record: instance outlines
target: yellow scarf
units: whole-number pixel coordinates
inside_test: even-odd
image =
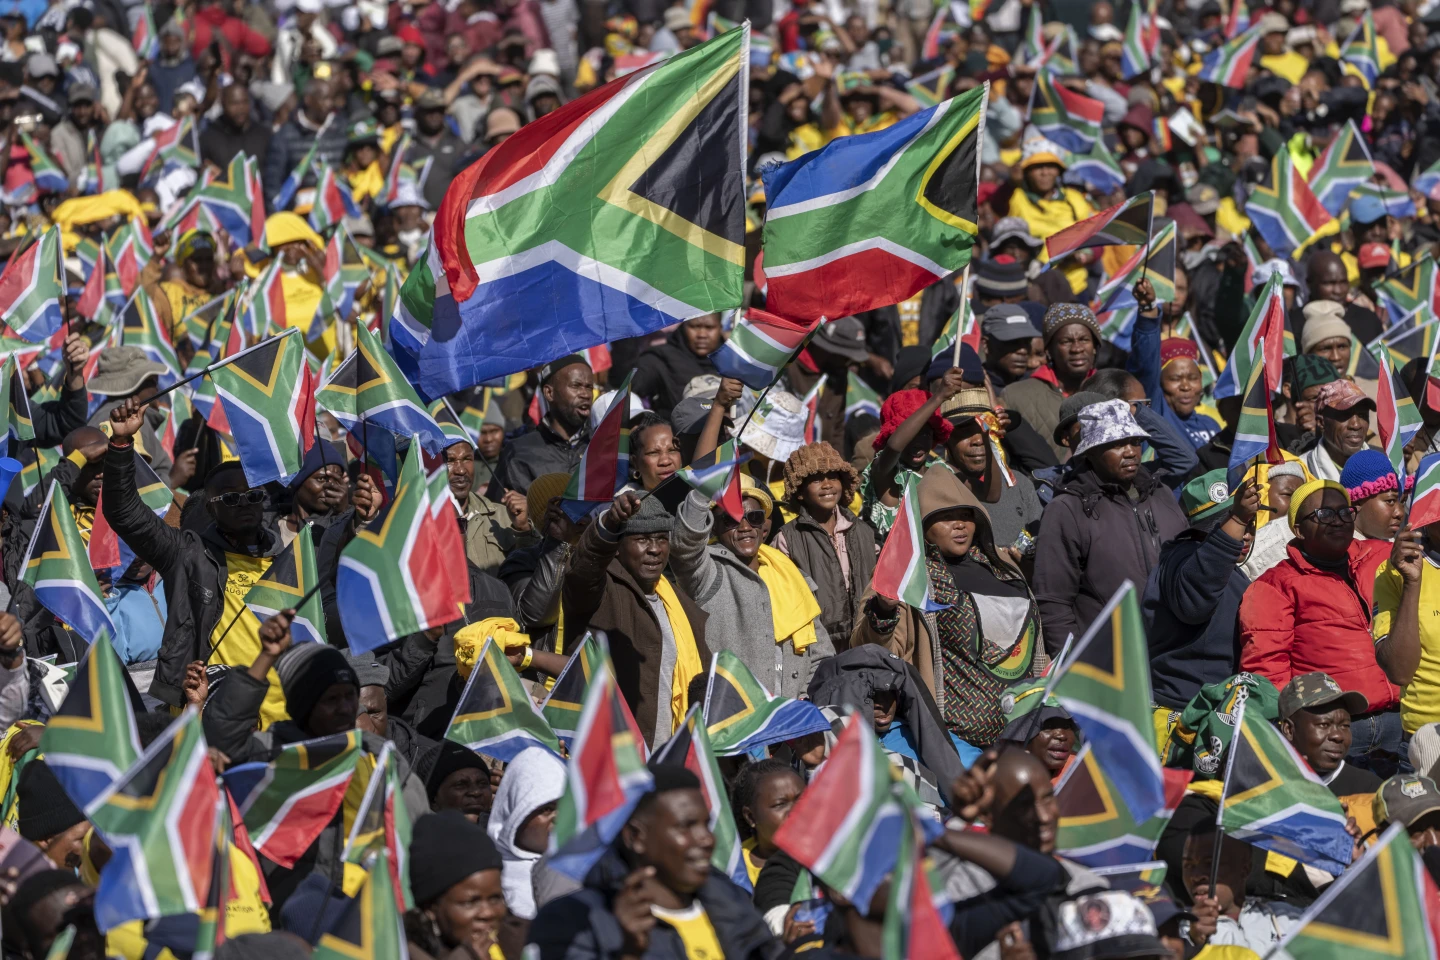
[[[691,680],[702,673],[705,667],[700,658],[696,642],[687,615],[671,585],[662,576],[656,584],[656,592],[663,604],[676,646],[676,660],[672,676],[671,695],[671,734],[682,725],[688,708],[688,690]]]
[[[478,660],[479,654],[488,639],[493,638],[502,649],[507,652],[518,647],[522,648],[530,644],[529,635],[521,632],[518,623],[510,618],[493,617],[468,625],[455,633],[454,642],[457,671],[461,677],[468,678]]]
[[[777,644],[790,640],[797,655],[817,640],[813,621],[821,615],[821,609],[798,567],[777,548],[761,544],[758,554],[759,567],[758,574],[769,591],[774,633]]]

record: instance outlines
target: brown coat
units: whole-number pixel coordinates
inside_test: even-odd
[[[597,521],[590,524],[573,549],[562,587],[563,651],[572,652],[587,628],[605,630],[618,685],[633,713],[648,744],[654,742],[663,640],[660,624],[639,585],[617,559],[618,541]],[[705,641],[706,615],[679,585],[673,587],[688,618],[702,664],[708,668],[711,656]]]

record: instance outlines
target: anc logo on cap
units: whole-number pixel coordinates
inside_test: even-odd
[[[1212,502],[1219,502],[1225,500],[1229,495],[1228,485],[1223,481],[1217,481],[1208,488],[1208,494]]]
[[[1409,777],[1402,780],[1400,786],[1401,793],[1406,797],[1412,799],[1417,799],[1425,795],[1426,791],[1426,787],[1419,777]]]

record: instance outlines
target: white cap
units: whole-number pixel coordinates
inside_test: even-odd
[[[391,210],[399,207],[414,206],[429,210],[430,206],[413,183],[407,181],[399,184],[396,191],[395,199],[387,205]]]
[[[295,8],[299,13],[314,14],[319,14],[323,9],[323,5],[322,0],[296,0]]]
[[[539,75],[548,75],[559,79],[561,72],[557,51],[547,48],[543,48],[535,51],[528,66],[527,73],[532,77]]]

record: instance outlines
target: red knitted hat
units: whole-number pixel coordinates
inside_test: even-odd
[[[925,391],[917,389],[899,391],[887,397],[881,408],[882,428],[872,443],[876,451],[883,448],[900,424],[923,406],[929,398],[929,394]],[[937,442],[942,443],[947,441],[952,431],[952,425],[940,415],[937,409],[927,421]]]

